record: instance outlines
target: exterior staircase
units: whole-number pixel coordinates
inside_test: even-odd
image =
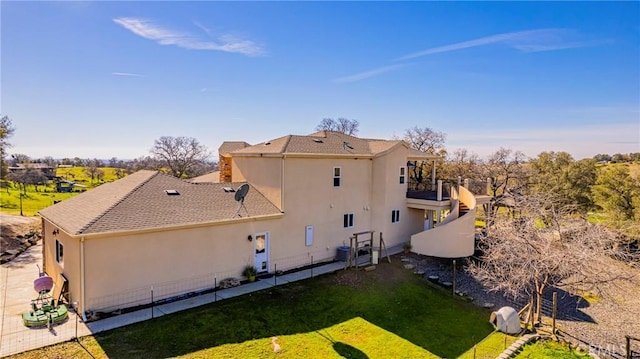
[[[468,190],[464,187],[460,185],[456,201],[452,199],[451,210],[448,216],[434,228],[417,233],[411,236],[412,251],[417,253],[435,257],[448,258],[457,258],[470,256],[474,254],[475,232],[476,202],[475,196]]]

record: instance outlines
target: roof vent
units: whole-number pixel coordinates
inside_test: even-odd
[[[235,191],[233,188],[229,187],[222,187],[223,190],[228,193],[232,192],[236,192]]]
[[[271,144],[271,142],[269,141],[267,142],[265,142],[264,145],[266,146]]]
[[[181,194],[176,190],[172,189],[170,190],[166,190],[164,191],[167,195],[172,196],[176,196]]]
[[[318,138],[313,138],[313,141],[317,143],[323,143],[323,140]]]
[[[343,147],[344,149],[348,148],[352,150],[354,149],[349,143],[345,141],[344,143],[343,141]]]

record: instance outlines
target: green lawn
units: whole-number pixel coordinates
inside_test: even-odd
[[[480,342],[459,357],[459,359],[493,359],[500,355],[503,351],[516,341],[518,337],[513,336],[496,331],[488,336]]]
[[[448,291],[435,287],[401,267],[401,263],[396,259],[393,264],[383,263],[374,272],[344,271],[219,302],[80,339],[82,344],[94,358],[123,358],[143,356],[153,358],[177,357],[196,358],[262,358],[275,357],[270,339],[275,336],[282,350],[276,356],[288,358],[429,358],[441,357],[454,358],[466,352],[492,332],[493,328],[488,321],[489,312],[450,295]],[[51,357],[81,357],[84,350],[77,343],[67,343],[15,356],[20,359]]]
[[[547,340],[543,341],[540,341],[524,346],[522,351],[514,358],[519,359],[530,358],[543,359],[575,359],[592,358],[587,354],[582,354],[571,349],[565,344]]]
[[[22,213],[26,216],[33,216],[42,209],[52,205],[55,199],[56,201],[64,200],[79,194],[79,192],[69,193],[57,193],[55,190],[55,184],[51,183],[43,186],[38,186],[36,192],[36,187],[29,185],[22,199]],[[117,179],[114,173],[115,168],[105,167],[100,169],[104,171],[105,175],[102,181],[96,181],[92,182],[84,171],[84,167],[74,167],[70,168],[63,168],[57,169],[56,174],[71,181],[75,181],[81,185],[86,186],[86,191],[103,183],[113,181]],[[9,187],[0,189],[0,212],[13,215],[20,215],[20,192],[15,184],[9,183]]]

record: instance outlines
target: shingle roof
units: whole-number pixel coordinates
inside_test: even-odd
[[[225,155],[236,150],[251,146],[251,145],[246,142],[242,141],[224,141],[220,147],[219,146],[218,153],[221,155]]]
[[[220,181],[220,171],[213,171],[200,176],[199,176],[189,179],[189,182],[196,183],[219,183]]]
[[[363,139],[337,132],[329,131],[320,131],[307,136],[293,135],[286,136],[252,146],[237,150],[232,152],[233,155],[242,154],[298,154],[361,155],[371,156],[385,151],[402,142],[397,140]]]
[[[153,171],[140,171],[117,181],[108,183],[42,210],[40,214],[70,234],[75,235],[160,228],[201,223],[208,223],[239,218],[236,214],[239,204],[234,198],[235,192],[226,193],[222,187],[238,188],[242,183],[191,183],[168,175]],[[244,202],[247,211],[240,211],[243,217],[265,215],[282,213],[259,192],[255,188],[251,188]],[[180,195],[167,195],[165,190],[176,190]]]

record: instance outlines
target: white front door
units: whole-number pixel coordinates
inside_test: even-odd
[[[254,248],[255,256],[255,265],[258,273],[268,272],[269,268],[268,262],[269,244],[269,236],[268,231],[264,233],[259,233],[255,235],[255,244]]]

